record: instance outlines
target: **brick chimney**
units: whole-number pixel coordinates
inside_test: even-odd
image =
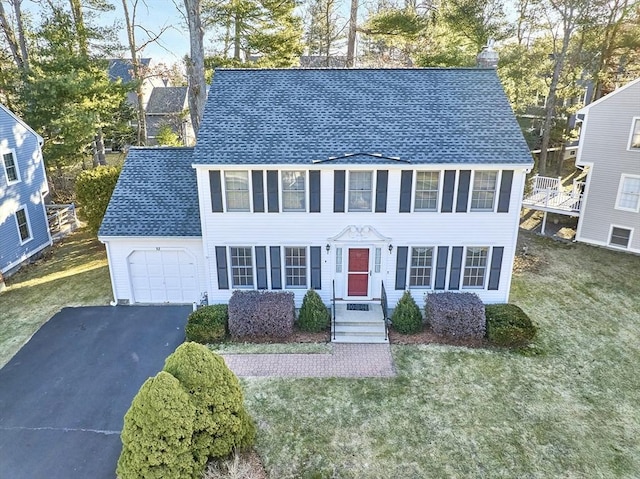
[[[496,69],[498,64],[498,53],[493,49],[494,43],[494,39],[489,39],[486,46],[482,50],[477,56],[477,67],[480,68]]]

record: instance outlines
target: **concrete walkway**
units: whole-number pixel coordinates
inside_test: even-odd
[[[295,377],[299,378],[322,377],[362,378],[379,377],[392,377],[396,375],[389,344],[340,344],[332,343],[333,352],[329,354],[223,354],[226,364],[239,377]]]

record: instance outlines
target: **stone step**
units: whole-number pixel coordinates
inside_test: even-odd
[[[339,343],[362,343],[366,344],[389,343],[388,339],[384,339],[384,335],[380,336],[361,336],[353,335],[339,336],[337,334],[335,339],[332,339],[332,342]]]
[[[340,333],[345,334],[368,335],[373,335],[380,334],[384,335],[384,324],[380,324],[366,325],[353,325],[335,324],[335,330],[336,334]]]

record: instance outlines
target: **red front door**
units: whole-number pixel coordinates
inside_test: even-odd
[[[348,253],[348,296],[368,296],[369,270],[369,249],[365,248],[349,248]]]

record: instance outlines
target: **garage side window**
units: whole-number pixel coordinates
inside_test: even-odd
[[[231,261],[232,283],[233,287],[240,287],[249,288],[253,287],[253,272],[252,251],[251,247],[231,247]]]

